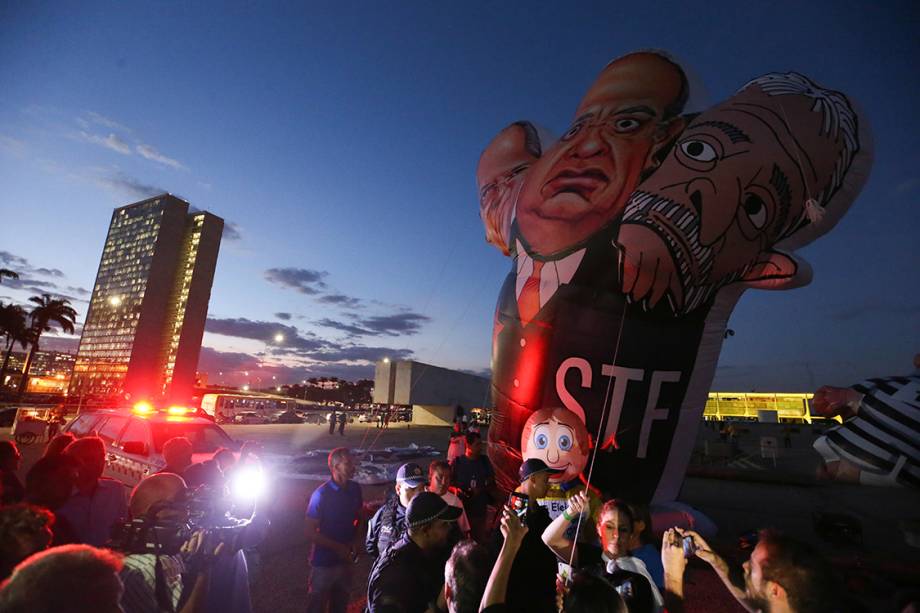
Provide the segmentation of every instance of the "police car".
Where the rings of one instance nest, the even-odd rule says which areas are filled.
[[[105,442],[107,454],[105,475],[121,481],[131,488],[143,478],[164,468],[166,463],[162,456],[162,445],[171,438],[182,436],[190,440],[193,447],[193,463],[210,459],[217,450],[224,447],[236,451],[240,445],[210,419],[201,416],[193,409],[175,406],[162,410],[157,410],[147,403],[139,403],[132,409],[105,409],[81,413],[63,429],[79,437],[97,435]]]

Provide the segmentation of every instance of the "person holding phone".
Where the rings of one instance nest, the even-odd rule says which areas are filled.
[[[556,555],[542,543],[541,534],[552,522],[547,510],[536,501],[546,496],[550,477],[559,474],[558,470],[552,469],[540,459],[532,458],[523,462],[519,470],[520,484],[510,496],[509,506],[528,530],[521,543],[520,550],[511,568],[508,584],[506,602],[509,610],[555,613],[555,578],[557,571]],[[495,555],[503,548],[504,536],[500,529],[496,528],[493,533],[491,546]]]

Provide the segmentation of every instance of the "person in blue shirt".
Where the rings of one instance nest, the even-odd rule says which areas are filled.
[[[331,478],[318,487],[311,496],[306,515],[306,536],[314,544],[311,560],[312,571],[310,580],[307,612],[312,613],[326,610],[327,603],[331,613],[344,613],[346,610],[354,562],[357,556],[356,538],[361,532],[361,512],[363,503],[360,485],[353,481],[356,467],[354,458],[347,448],[341,447],[330,451],[328,462]]]

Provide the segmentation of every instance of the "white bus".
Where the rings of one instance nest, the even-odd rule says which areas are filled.
[[[209,393],[202,396],[201,403],[201,408],[219,423],[233,422],[236,416],[243,413],[254,413],[271,421],[287,411],[297,409],[297,403],[294,399],[280,396],[249,394],[223,393]]]

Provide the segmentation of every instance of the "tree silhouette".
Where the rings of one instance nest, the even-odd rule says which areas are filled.
[[[31,340],[30,329],[27,325],[26,312],[20,305],[0,303],[0,333],[4,337],[6,344],[4,351],[4,357],[0,371],[0,387],[5,380],[7,369],[13,348],[17,342],[26,350]]]
[[[21,378],[18,393],[20,398],[27,388],[29,373],[34,356],[39,350],[39,341],[42,333],[52,330],[52,324],[57,324],[65,333],[73,333],[75,329],[75,322],[77,313],[70,305],[69,299],[61,298],[54,298],[49,294],[30,297],[29,301],[36,305],[29,314],[31,321],[30,327],[34,334],[23,370],[23,374]]]

